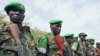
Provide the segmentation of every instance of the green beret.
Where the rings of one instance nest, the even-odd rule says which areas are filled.
[[[86,38],[86,41],[90,42],[95,40],[92,38]]]
[[[17,2],[13,2],[5,6],[5,8],[4,8],[7,13],[10,13],[8,12],[12,9],[17,9],[21,11],[23,14],[25,12],[25,8],[23,4]]]
[[[51,24],[58,24],[63,22],[63,21],[58,19],[54,19],[49,22]]]
[[[74,34],[73,33],[70,33],[63,36],[66,38],[73,38]]]
[[[93,41],[96,40],[92,38],[89,40]]]
[[[90,42],[90,39],[85,39],[86,42]]]

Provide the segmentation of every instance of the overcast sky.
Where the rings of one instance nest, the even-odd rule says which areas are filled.
[[[31,25],[31,27],[37,27],[42,30],[45,31],[46,31],[50,32],[49,23],[48,23],[51,19],[56,18],[63,20],[61,35],[63,35],[70,32],[71,33],[75,33],[75,35],[76,35],[81,32],[84,32],[88,34],[88,37],[95,38],[97,43],[97,41],[100,41],[100,36],[99,38],[100,34],[100,25],[99,27],[100,23],[100,0],[20,0],[18,1],[25,5],[26,9],[25,16],[26,14],[25,21],[30,23]],[[13,1],[15,0],[1,0],[0,1],[0,12],[4,14],[6,14],[3,8],[4,8],[4,6]],[[16,0],[17,1],[19,0]]]

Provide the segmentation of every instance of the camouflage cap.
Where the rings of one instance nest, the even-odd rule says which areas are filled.
[[[97,42],[96,45],[100,45],[100,42]]]
[[[58,19],[54,19],[49,22],[51,24],[58,24],[63,22],[63,21]]]
[[[66,38],[73,38],[74,34],[72,33],[69,33],[63,36]]]
[[[78,36],[83,36],[81,35],[86,36],[87,36],[87,34],[83,32],[82,32],[78,34],[80,35]]]
[[[8,14],[11,9],[17,9],[24,13],[25,12],[25,8],[23,4],[16,2],[11,2],[11,3],[5,6],[5,8],[4,8],[7,13]]]

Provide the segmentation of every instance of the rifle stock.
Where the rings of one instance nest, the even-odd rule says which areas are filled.
[[[26,48],[23,44],[19,43],[17,45],[17,50],[18,56],[27,56],[26,52]]]

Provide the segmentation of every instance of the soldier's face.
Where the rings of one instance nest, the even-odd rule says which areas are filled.
[[[18,10],[17,9],[13,9],[11,10],[10,10],[8,14],[10,18],[10,20],[14,23],[22,23],[22,20],[23,22],[25,15],[24,17],[24,13],[22,13]]]
[[[85,43],[87,47],[90,43],[86,41]]]
[[[91,45],[94,45],[95,42],[93,41],[91,41]]]
[[[52,24],[54,25],[50,25],[51,31],[52,31],[54,35],[59,35],[61,30],[61,24]]]
[[[85,40],[86,38],[86,36],[85,35],[81,35],[79,36],[81,40]]]
[[[100,44],[95,45],[98,47],[96,48],[100,48]]]
[[[67,38],[65,39],[68,43],[72,43],[73,42],[73,38]]]

